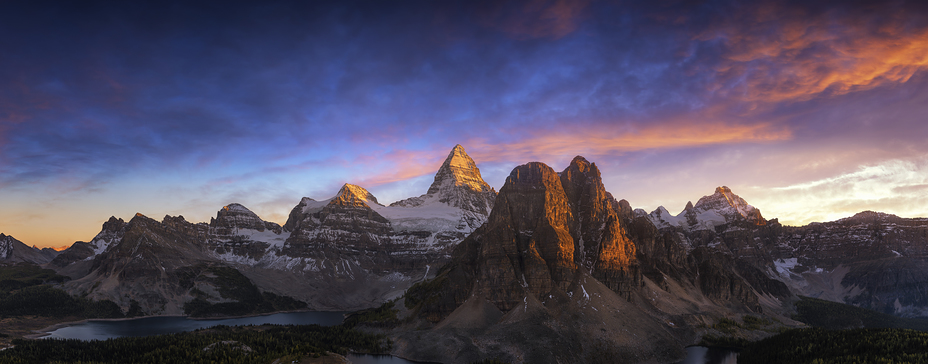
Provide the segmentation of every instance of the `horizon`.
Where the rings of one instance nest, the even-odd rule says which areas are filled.
[[[94,238],[108,217],[183,215],[190,222],[208,222],[222,206],[239,202],[266,220],[282,224],[302,196],[320,200],[333,196],[344,182],[360,185],[385,202],[423,195],[449,150],[459,143],[476,162],[486,183],[498,190],[515,166],[538,160],[560,172],[578,154],[598,165],[607,191],[650,213],[660,205],[672,213],[725,185],[768,217],[793,226],[838,220],[868,209],[908,218],[928,217],[928,20],[928,6],[906,1],[804,4],[785,0],[738,4],[717,1],[624,5],[608,1],[535,0],[518,2],[284,2],[265,4],[164,3],[0,4],[0,41],[5,47],[0,66],[0,231],[31,246],[60,247]]]

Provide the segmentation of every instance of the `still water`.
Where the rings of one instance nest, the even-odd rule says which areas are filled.
[[[189,319],[184,317],[152,317],[124,320],[93,320],[60,328],[51,332],[45,338],[92,340],[103,340],[111,338],[158,335],[183,332],[220,325],[235,326],[268,324],[293,325],[317,324],[324,326],[329,326],[342,324],[344,312],[290,312],[259,316],[237,318],[198,320]]]
[[[687,353],[687,358],[676,364],[737,364],[737,352],[722,348],[707,347],[699,346],[686,347]]]
[[[116,321],[93,320],[60,328],[50,332],[45,338],[92,340],[103,340],[111,338],[158,335],[183,332],[220,325],[234,326],[272,324],[286,325],[290,324],[297,325],[316,324],[324,326],[330,326],[342,324],[345,312],[292,312],[250,317],[224,319],[194,320],[183,317],[151,317]],[[366,355],[350,354],[346,357],[354,364],[416,364],[411,361],[386,355]]]

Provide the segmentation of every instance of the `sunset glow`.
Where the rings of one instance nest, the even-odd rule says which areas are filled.
[[[537,160],[561,171],[574,156],[582,155],[599,166],[608,192],[648,212],[663,204],[672,214],[724,184],[763,212],[764,217],[795,225],[837,219],[870,209],[912,218],[928,215],[928,9],[912,2],[832,2],[807,5],[797,2],[676,2],[656,4],[601,1],[534,0],[514,2],[299,2],[233,6],[222,4],[35,4],[9,1],[0,5],[0,223],[0,232],[39,247],[60,247],[91,239],[111,215],[128,220],[138,212],[159,220],[165,215],[183,215],[189,222],[207,221],[228,203],[241,203],[265,219],[283,224],[300,198],[329,199],[347,182],[364,187],[385,204],[424,193],[448,152],[459,143],[477,163],[486,182],[499,189],[514,166]]]

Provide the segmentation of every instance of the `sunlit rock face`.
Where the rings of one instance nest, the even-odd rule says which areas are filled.
[[[606,191],[597,166],[578,155],[565,170],[560,173],[561,184],[569,202],[572,217],[570,225],[577,255],[576,262],[592,272],[593,276],[611,289],[627,296],[629,292],[641,284],[638,263],[635,258],[636,254],[636,247],[628,237],[621,216],[630,214],[630,206],[626,209],[629,213],[623,213],[621,205]]]
[[[463,213],[460,223],[472,231],[484,223],[492,208],[496,197],[496,191],[483,180],[475,162],[467,154],[462,146],[456,145],[442,164],[435,176],[426,194],[421,196],[398,201],[389,206],[394,207],[418,207],[433,204],[437,202],[461,209]]]
[[[572,218],[567,199],[556,172],[544,164],[535,162],[520,166],[514,169],[501,189],[494,209],[490,216],[485,232],[473,239],[488,241],[479,248],[476,290],[484,295],[500,309],[508,311],[521,302],[526,293],[540,298],[555,288],[565,289],[577,268],[574,258],[574,241],[570,234],[569,222]]]
[[[420,361],[448,357],[463,363],[490,357],[546,363],[568,362],[600,362],[598,358],[634,362],[672,362],[694,334],[693,327],[716,315],[759,314],[782,310],[781,303],[791,294],[786,287],[751,265],[741,265],[729,254],[703,247],[693,247],[678,227],[659,230],[645,213],[637,214],[626,201],[618,201],[603,187],[598,166],[578,156],[559,174],[543,163],[534,162],[515,167],[500,190],[487,222],[456,247],[451,262],[432,280],[410,287],[403,300],[416,331],[397,328],[392,337],[398,344],[397,352]],[[523,340],[523,332],[533,332],[531,340]],[[471,342],[489,343],[475,347]]]
[[[501,189],[487,223],[462,242],[456,250],[451,264],[439,280],[444,285],[433,304],[424,307],[423,314],[433,321],[440,321],[472,295],[484,297],[501,310],[508,311],[524,303],[527,295],[542,300],[551,295],[563,295],[580,273],[591,274],[615,291],[626,293],[640,285],[641,280],[633,244],[628,240],[616,209],[620,205],[604,190],[597,167],[578,156],[565,171],[559,174],[543,163],[535,162],[515,167]]]

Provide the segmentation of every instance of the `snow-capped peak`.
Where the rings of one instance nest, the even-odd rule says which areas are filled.
[[[436,174],[434,180],[427,193],[428,194],[435,194],[442,190],[456,187],[465,189],[476,192],[483,192],[490,191],[491,187],[484,181],[476,164],[468,155],[459,143],[452,150]]]
[[[743,218],[751,220],[751,216],[755,213],[755,208],[747,203],[744,199],[734,194],[728,186],[721,186],[716,188],[714,195],[705,196],[698,201],[694,207],[698,211],[716,210],[724,216],[734,218],[736,214]]]
[[[372,207],[368,204],[380,205],[375,196],[362,187],[356,185],[345,183],[334,198],[328,203],[335,204],[346,206],[361,207]]]
[[[745,200],[733,193],[728,186],[717,187],[714,194],[700,198],[694,206],[690,201],[682,212],[675,216],[671,215],[663,206],[659,207],[649,215],[649,219],[659,228],[670,226],[678,226],[690,230],[713,229],[717,226],[739,220],[751,222],[763,226],[766,222],[760,214],[760,210],[748,204]]]
[[[15,239],[11,236],[3,235],[5,234],[0,234],[0,259],[5,259],[11,254],[13,249],[12,244]]]
[[[435,175],[434,180],[427,193],[418,197],[414,197],[392,203],[389,207],[414,208],[423,208],[427,206],[434,208],[439,204],[450,206],[460,211],[461,224],[471,231],[483,224],[491,211],[496,197],[496,191],[483,180],[475,163],[467,154],[461,145],[456,145],[451,151]]]

